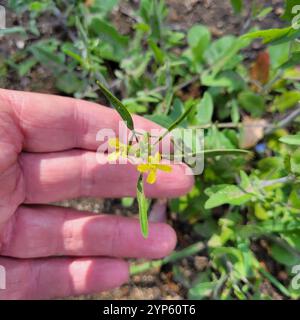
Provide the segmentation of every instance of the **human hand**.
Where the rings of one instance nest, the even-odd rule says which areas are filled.
[[[6,290],[0,290],[0,299],[46,299],[91,293],[111,289],[119,286],[129,279],[128,264],[123,258],[143,258],[156,259],[167,255],[175,248],[176,236],[172,228],[165,224],[153,223],[149,225],[149,238],[144,239],[141,234],[138,220],[110,215],[100,215],[47,205],[47,203],[80,197],[113,197],[135,196],[138,174],[132,164],[120,165],[99,164],[96,160],[96,152],[97,147],[96,134],[102,128],[112,128],[116,133],[120,119],[116,111],[88,102],[62,97],[5,90],[0,89],[0,263],[6,270]],[[187,192],[193,186],[193,177],[185,175],[185,165],[174,165],[172,173],[159,172],[159,178],[157,184],[145,186],[147,197],[177,197]],[[158,126],[138,116],[133,118],[137,127],[147,130]]]

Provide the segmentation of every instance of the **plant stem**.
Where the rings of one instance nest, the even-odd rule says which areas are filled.
[[[139,274],[147,271],[153,268],[159,268],[164,265],[171,262],[175,262],[177,261],[196,254],[200,251],[202,251],[205,247],[206,246],[202,242],[198,242],[178,252],[174,252],[169,256],[163,259],[154,261],[149,261],[142,264],[134,264],[130,266],[130,274],[133,275]]]
[[[221,129],[224,128],[252,128],[250,127],[257,128],[265,128],[272,127],[272,128],[274,127],[268,124],[245,124],[241,122],[239,123],[228,122],[230,123],[212,123],[204,125],[198,126],[192,126],[192,128],[197,129],[208,129],[212,127],[216,127]]]
[[[264,181],[262,181],[261,186],[263,188],[264,188],[275,185],[281,183],[283,184],[288,183],[295,181],[295,176],[292,175],[281,178],[272,180]]]
[[[198,126],[194,126],[191,128],[200,129],[208,129],[214,126],[221,129],[224,128],[265,128],[265,134],[268,135],[272,134],[275,130],[280,128],[284,128],[286,127],[298,117],[300,116],[300,104],[298,104],[295,110],[294,110],[290,113],[284,118],[276,124],[245,124],[241,122],[237,123],[230,122],[228,123],[211,123],[204,125]]]
[[[296,109],[289,114],[283,119],[279,122],[278,123],[278,124],[271,127],[266,128],[265,134],[267,134],[268,135],[273,133],[276,129],[280,128],[284,128],[286,127],[294,120],[299,116],[300,116],[300,104],[298,104]]]

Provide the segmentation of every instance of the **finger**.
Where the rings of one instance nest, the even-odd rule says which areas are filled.
[[[149,237],[144,239],[141,233],[138,219],[107,215],[93,215],[68,209],[51,206],[29,207],[22,206],[18,210],[12,220],[8,223],[4,232],[5,236],[1,248],[1,254],[6,256],[18,258],[29,258],[55,256],[101,256],[156,259],[161,258],[169,254],[173,251],[176,244],[176,235],[173,229],[166,224],[156,223],[149,224]]]
[[[6,290],[0,290],[0,300],[6,300],[11,299],[15,300],[26,299],[42,299],[59,298],[84,294],[96,293],[118,287],[128,280],[129,275],[127,263],[121,260],[102,258],[92,259],[88,258],[84,259],[57,258],[51,259],[20,260],[5,258],[0,258],[0,264],[6,269]]]
[[[99,164],[98,162],[105,163],[106,155],[98,154],[98,160],[95,152],[74,151],[45,154],[22,154],[20,161],[24,177],[25,185],[25,203],[46,203],[83,196],[98,197],[116,197],[135,196],[137,180],[139,174],[134,165],[130,164],[120,164],[112,165],[106,162],[106,164]],[[157,172],[158,177],[157,182],[153,185],[146,185],[146,194],[150,197],[177,197],[186,193],[192,188],[194,180],[192,176],[186,174],[189,170],[187,166],[183,165],[173,165],[173,170],[169,173],[161,171]]]
[[[97,133],[102,129],[112,129],[117,135],[119,130],[120,117],[115,110],[93,103],[81,100],[64,97],[26,92],[22,92],[0,89],[0,103],[4,105],[7,109],[11,111],[18,124],[19,132],[14,135],[20,134],[23,140],[22,144],[26,151],[35,152],[45,152],[66,150],[74,148],[78,148],[90,150],[96,150],[99,144],[96,140]],[[161,129],[161,127],[148,120],[138,116],[134,116],[134,122],[137,129],[149,131],[152,129]]]

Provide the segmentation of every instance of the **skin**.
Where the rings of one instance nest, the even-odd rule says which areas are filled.
[[[96,139],[96,134],[100,128],[111,128],[117,132],[120,119],[118,114],[112,109],[88,102],[64,97],[14,91],[0,89],[0,264],[6,268],[7,290],[0,290],[0,299],[46,299],[93,293],[113,289],[128,281],[129,276],[127,258],[142,258],[155,259],[164,257],[172,252],[176,244],[176,234],[170,226],[160,223],[150,223],[149,239],[142,239],[138,219],[109,215],[98,215],[88,212],[80,212],[48,204],[53,202],[81,197],[114,197],[135,196],[138,173],[132,164],[120,165],[99,164],[96,160],[96,151],[99,145]],[[193,178],[185,174],[185,165],[174,165],[171,173],[158,172],[156,184],[146,186],[147,197],[159,198],[180,196],[189,191],[193,184]],[[135,116],[134,121],[136,127],[148,130],[158,126],[140,117]]]

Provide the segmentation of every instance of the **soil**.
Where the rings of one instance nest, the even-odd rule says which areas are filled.
[[[172,269],[175,265],[166,265],[161,270],[153,269],[140,275],[133,276],[129,284],[113,291],[90,296],[83,296],[75,299],[187,299],[187,291],[184,286],[185,281],[192,282],[198,270],[205,270],[209,263],[204,251],[197,255],[175,263],[182,276],[175,279]],[[240,16],[234,16],[229,1],[215,0],[166,0],[169,8],[168,23],[174,30],[186,30],[194,24],[199,23],[207,25],[215,37],[219,37],[225,34],[240,34],[245,28],[246,15]],[[40,66],[27,76],[20,78],[12,73],[5,80],[0,78],[0,86],[13,89],[52,93],[56,93],[51,76],[46,68]],[[129,209],[122,208],[120,201],[115,200],[89,199],[80,199],[60,203],[60,205],[71,207],[81,210],[85,210],[97,213],[106,213],[121,214],[131,216],[137,213],[136,205]],[[137,8],[139,1],[133,0],[131,1],[120,1],[120,5],[112,14],[113,21],[122,33],[130,33],[133,18],[132,11]],[[193,233],[190,226],[184,224],[175,213],[169,213],[168,222],[175,227],[178,233],[178,249],[183,248],[199,240],[197,235]],[[273,12],[258,24],[264,28],[277,27],[281,25],[279,18],[283,11],[283,0],[265,0],[260,2],[273,7]],[[24,39],[16,37],[0,39],[0,63],[1,56],[7,58],[25,46]],[[50,21],[46,15],[40,22],[41,38],[48,38],[57,33],[64,38],[64,31]],[[28,17],[19,18],[12,12],[8,12],[7,25],[12,26],[22,24]],[[276,299],[282,298],[269,283],[265,283],[262,290]],[[254,43],[248,57],[254,56],[261,47],[260,43]],[[31,42],[35,40],[34,38],[25,40]],[[261,245],[256,244],[256,251]],[[248,6],[253,1],[247,1]]]

